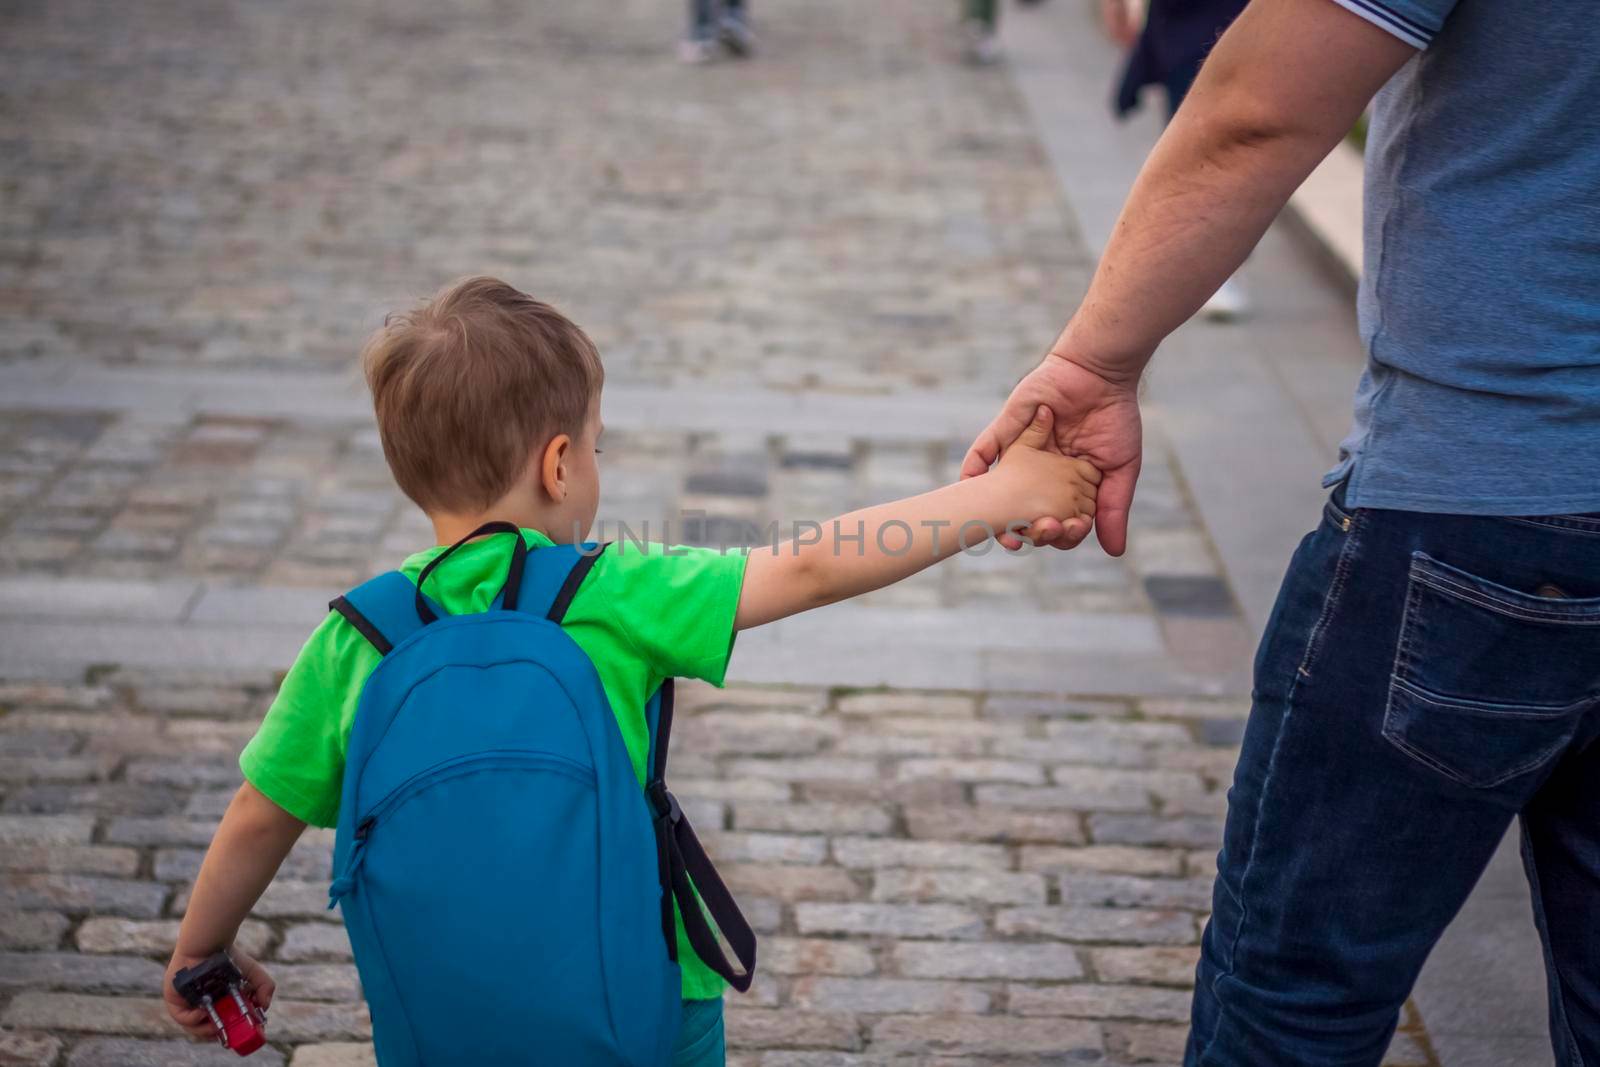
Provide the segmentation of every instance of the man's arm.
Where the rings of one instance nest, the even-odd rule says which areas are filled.
[[[1052,429],[1049,409],[1042,407],[1013,447],[1008,448],[995,470],[981,478],[964,480],[918,496],[853,512],[820,524],[816,540],[797,540],[750,552],[734,626],[743,630],[896,583],[1009,527],[1022,528],[1045,514],[1080,523],[1086,532],[1100,473],[1089,464],[1043,450]]]
[[[1085,298],[1039,368],[1021,383],[995,421],[978,437],[962,469],[968,478],[988,469],[1003,446],[1016,438],[1041,402],[1055,410],[1057,447],[1095,463],[1106,474],[1096,506],[1100,541],[1112,555],[1122,552],[1141,448],[1136,393],[1137,379],[1159,342],[1191,316],[1246,257],[1294,190],[1352,126],[1373,95],[1416,49],[1329,0],[1254,0],[1216,45],[1184,103],[1144,165],[1117,222]]]
[[[1136,376],[1161,340],[1187,320],[1244,260],[1297,187],[1348,132],[1376,91],[1415,53],[1415,48],[1328,0],[1254,0],[1217,43],[1185,101],[1144,166],[1117,221],[1086,298],[1053,349],[1112,377]]]

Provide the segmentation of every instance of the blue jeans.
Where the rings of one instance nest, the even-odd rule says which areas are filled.
[[[745,18],[745,0],[689,0],[690,36],[697,39],[710,39],[715,32],[718,21],[724,15],[735,18]]]
[[[1303,540],[1290,564],[1257,656],[1252,710],[1232,788],[1210,923],[1204,933],[1185,1064],[1208,1067],[1378,1065],[1425,958],[1470,891],[1514,817],[1521,820],[1523,855],[1549,976],[1551,1036],[1562,1067],[1600,1062],[1600,744],[1600,515],[1529,518],[1475,517],[1343,508],[1336,490],[1318,529]]]
[[[678,1043],[673,1056],[672,1067],[725,1067],[726,1051],[722,999],[708,1000],[684,1000],[682,1006],[682,1023]]]

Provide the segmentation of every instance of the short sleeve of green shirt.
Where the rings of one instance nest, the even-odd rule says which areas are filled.
[[[346,747],[364,682],[381,659],[378,652],[340,616],[331,612],[306,641],[258,730],[240,755],[240,767],[246,780],[288,813],[312,825],[327,827],[337,822]]]
[[[733,631],[746,560],[743,552],[623,542],[607,549],[596,564],[595,572],[580,594],[581,601],[603,599],[618,631],[627,636],[638,657],[650,663],[660,677],[688,676],[721,686],[731,652]]]

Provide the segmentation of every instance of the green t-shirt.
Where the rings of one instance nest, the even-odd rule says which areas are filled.
[[[564,619],[564,629],[592,661],[612,708],[642,788],[649,745],[644,705],[664,679],[683,675],[721,686],[732,646],[733,626],[743,578],[745,555],[700,548],[677,548],[624,542],[604,550],[575,596]],[[346,750],[362,690],[381,656],[341,615],[331,612],[305,643],[258,730],[239,757],[244,777],[277,805],[306,823],[326,827],[337,823]],[[464,545],[429,576],[427,592],[452,615],[485,611],[504,584],[509,563],[508,541],[493,537]],[[724,983],[690,949],[680,921],[678,939],[685,999],[721,997]],[[400,569],[413,580],[444,548],[435,547],[406,558]],[[523,530],[530,549],[552,544],[541,532]]]

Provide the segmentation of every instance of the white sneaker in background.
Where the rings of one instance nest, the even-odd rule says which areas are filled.
[[[1242,288],[1236,277],[1229,277],[1200,309],[1200,314],[1208,320],[1215,322],[1235,322],[1249,312],[1249,304]]]

